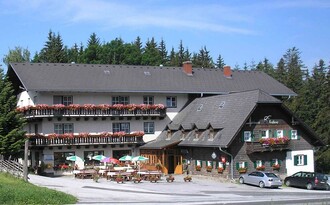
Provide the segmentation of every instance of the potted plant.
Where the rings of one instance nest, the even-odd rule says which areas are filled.
[[[206,168],[207,172],[212,172],[213,167],[211,166],[207,166]]]
[[[167,183],[168,182],[173,182],[175,180],[174,176],[170,175],[166,178]]]
[[[238,168],[238,172],[241,174],[246,173],[247,172],[247,168],[243,167],[245,168]]]
[[[98,182],[98,181],[100,177],[100,176],[97,172],[95,173],[94,173],[92,177],[93,179],[93,181]]]
[[[188,176],[184,177],[184,181],[187,182],[191,182],[192,178],[190,175],[186,175]]]
[[[201,166],[200,165],[196,165],[196,171],[201,171]]]
[[[265,165],[260,165],[262,166],[258,166],[257,165],[256,170],[260,171],[264,171],[265,169]]]
[[[223,167],[218,167],[218,170],[217,168],[218,173],[223,173],[224,169]]]
[[[119,174],[118,176],[117,174],[116,181],[118,183],[123,183],[124,181],[123,176]]]
[[[273,170],[277,170],[277,172],[280,168],[280,164],[273,164],[272,166]]]

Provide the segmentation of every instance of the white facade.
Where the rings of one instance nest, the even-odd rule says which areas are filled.
[[[297,172],[302,171],[314,172],[314,151],[312,150],[297,150],[295,151],[289,151],[287,152],[286,161],[287,175],[289,176]],[[295,159],[294,161],[295,156],[300,156],[300,158],[303,158],[302,161],[297,164],[295,164]],[[305,160],[306,164],[304,164],[305,157],[307,157],[306,162]]]

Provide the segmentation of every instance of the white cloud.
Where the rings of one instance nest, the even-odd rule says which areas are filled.
[[[28,1],[20,0],[12,4],[18,11],[23,13],[30,12],[40,16],[40,21],[61,21],[67,24],[78,24],[93,23],[104,28],[123,27],[137,28],[144,27],[160,27],[175,29],[185,29],[200,30],[212,32],[237,33],[240,34],[254,34],[253,30],[248,28],[248,22],[252,20],[235,9],[217,4],[203,4],[203,2],[199,5],[190,3],[189,5],[177,5],[169,3],[168,4],[156,7],[149,2],[149,4],[137,1],[115,1],[95,0],[91,1],[87,0],[75,0],[63,1],[58,0],[48,1],[38,0]]]

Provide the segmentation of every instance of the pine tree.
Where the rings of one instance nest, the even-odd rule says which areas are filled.
[[[159,45],[159,48],[158,49],[160,54],[161,60],[161,65],[165,65],[168,61],[168,55],[165,42],[162,38],[161,41]]]
[[[84,52],[84,62],[90,64],[97,64],[101,63],[101,47],[100,40],[95,33],[92,33],[88,41],[87,47]]]
[[[286,53],[283,57],[285,64],[285,69],[287,72],[287,78],[285,84],[287,87],[291,88],[294,92],[299,92],[299,90],[302,86],[303,82],[303,77],[302,79],[303,74],[302,69],[304,66],[301,59],[300,58],[300,50],[294,47],[292,49],[288,49]]]
[[[144,65],[159,66],[161,63],[161,59],[160,52],[159,52],[157,43],[153,37],[150,41],[149,38],[147,42],[146,43],[146,47],[145,45],[144,51],[142,55],[142,62],[141,60],[142,65]]]
[[[219,53],[216,63],[216,68],[219,69],[224,69],[222,68],[226,65],[225,64],[224,60],[221,55]]]
[[[5,159],[22,157],[23,151],[22,153],[24,143],[25,141],[23,128],[25,121],[23,117],[15,111],[16,107],[16,96],[14,95],[14,91],[11,84],[8,80],[6,76],[6,79],[3,74],[3,71],[0,67],[0,105],[1,103],[0,112],[0,155],[3,155]]]
[[[51,31],[48,34],[48,40],[44,46],[44,48],[40,51],[38,60],[41,62],[56,63],[67,63],[67,58],[64,48],[61,36],[58,33],[57,35]]]

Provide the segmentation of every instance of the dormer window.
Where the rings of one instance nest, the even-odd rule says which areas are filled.
[[[213,140],[214,138],[214,129],[212,128],[210,128],[209,133],[209,139]]]
[[[167,139],[170,139],[172,134],[170,129],[168,129],[167,132]]]

